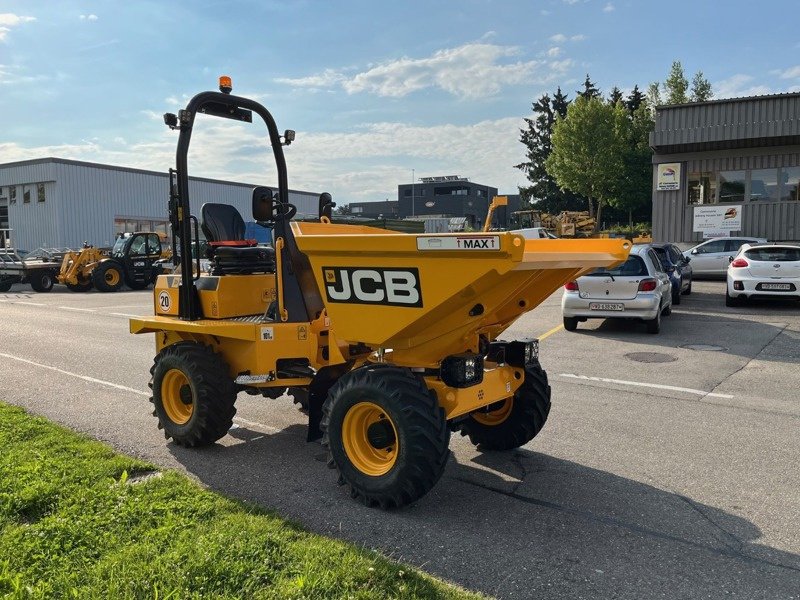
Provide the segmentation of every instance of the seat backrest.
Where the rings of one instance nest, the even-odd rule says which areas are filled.
[[[204,234],[209,242],[232,241],[237,241],[244,240],[245,232],[245,224],[242,217],[236,208],[230,205],[218,203],[206,203],[202,206],[201,213],[201,227]]]

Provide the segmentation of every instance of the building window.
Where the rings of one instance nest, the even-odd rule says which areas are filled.
[[[689,174],[688,181],[688,204],[708,204],[713,203],[715,197],[716,185],[716,178],[714,173],[708,172],[697,172]]]
[[[778,169],[760,169],[751,171],[750,201],[778,201],[780,195],[778,173]]]
[[[737,202],[742,202],[745,200],[746,170],[738,170],[736,171],[723,171],[719,173],[718,201],[722,203]]]
[[[352,206],[351,209],[351,213],[354,214],[358,214],[363,213],[364,209],[364,207],[360,206]]]
[[[44,183],[41,183],[37,184],[37,202],[45,202],[46,198],[45,193],[45,185]]]
[[[16,204],[17,200],[17,193],[16,186],[10,186],[9,189],[9,203],[12,204]]]
[[[30,186],[27,185],[23,187],[23,203],[30,203],[31,199],[31,191]]]
[[[796,201],[800,200],[800,167],[791,167],[781,169],[782,181],[780,196],[781,200],[792,201]]]
[[[426,195],[426,190],[425,188],[421,188],[420,191],[419,195],[423,197]]]

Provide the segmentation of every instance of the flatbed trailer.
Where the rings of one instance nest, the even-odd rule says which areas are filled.
[[[52,255],[48,252],[41,250],[23,257],[17,249],[13,247],[11,229],[0,229],[0,292],[8,292],[14,284],[18,283],[22,284],[27,283],[37,292],[49,292],[52,288],[60,268],[61,262],[57,255]]]

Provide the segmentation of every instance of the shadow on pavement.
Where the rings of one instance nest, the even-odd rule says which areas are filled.
[[[305,443],[305,426],[293,425],[272,435],[239,426],[221,443],[205,449],[189,450],[170,443],[170,453],[206,486],[225,494],[272,508],[312,530],[377,549],[391,557],[408,562],[464,586],[501,598],[791,598],[800,590],[800,556],[759,544],[761,530],[745,518],[695,501],[686,496],[566,460],[523,449],[511,452],[478,454],[466,463],[451,460],[439,485],[414,505],[393,512],[369,509],[350,499],[345,488],[337,487],[335,474],[326,467],[326,452],[318,443]]]

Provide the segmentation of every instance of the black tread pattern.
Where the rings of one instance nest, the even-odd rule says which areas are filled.
[[[29,282],[33,290],[39,293],[44,293],[48,292],[52,289],[55,278],[52,272],[42,269],[40,269],[33,272],[29,277]]]
[[[103,292],[114,292],[120,289],[123,284],[124,269],[120,264],[114,261],[108,260],[99,263],[91,272],[91,280],[97,290]],[[111,269],[116,269],[119,275],[118,285],[110,285],[105,280],[105,273]]]
[[[443,408],[439,404],[433,392],[408,369],[385,364],[370,364],[351,371],[341,377],[331,388],[324,404],[321,426],[323,434],[322,445],[328,449],[328,467],[338,471],[340,485],[349,484],[351,497],[370,507],[379,506],[384,509],[399,508],[421,498],[435,485],[443,473],[450,455],[449,446],[450,433]],[[397,461],[391,472],[379,477],[364,475],[351,464],[345,453],[341,437],[342,425],[347,409],[362,399],[368,400],[383,407],[391,417],[401,440]]]
[[[173,439],[176,444],[187,447],[203,446],[212,444],[227,434],[233,423],[233,418],[236,413],[235,403],[237,392],[235,384],[228,372],[228,367],[220,355],[214,352],[210,347],[195,342],[181,342],[165,348],[157,355],[150,370],[151,378],[149,384],[152,394],[150,401],[154,406],[153,415],[159,419],[159,428],[164,430],[165,437]],[[174,368],[179,368],[186,373],[194,389],[194,410],[190,421],[183,425],[177,425],[168,418],[160,399],[160,387],[161,379],[166,372]]]
[[[525,370],[525,380],[515,394],[511,413],[504,422],[491,426],[483,424],[471,418],[465,419],[460,430],[462,436],[469,436],[470,441],[482,450],[509,450],[520,447],[535,437],[544,426],[551,408],[551,389],[546,372],[537,364],[529,364]]]
[[[74,284],[67,283],[66,286],[70,291],[77,292],[86,292],[93,288],[93,284],[91,280],[89,280],[82,282],[79,279],[78,283]]]

